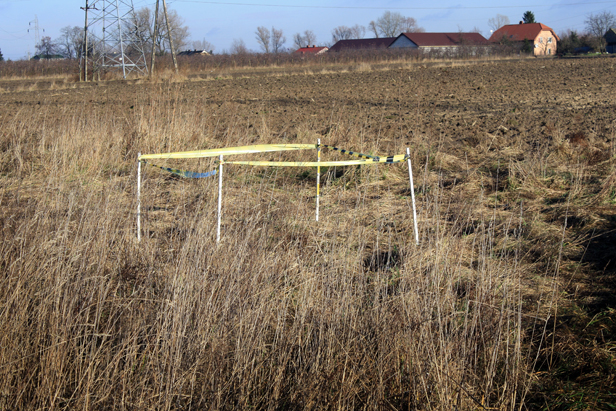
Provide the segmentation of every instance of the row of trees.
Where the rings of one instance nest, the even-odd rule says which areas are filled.
[[[332,37],[330,45],[341,40],[360,39],[364,37],[367,31],[372,32],[376,38],[385,37],[393,37],[403,32],[422,32],[425,30],[418,25],[416,19],[410,17],[406,17],[397,12],[386,11],[381,17],[375,20],[371,21],[367,27],[357,24],[351,27],[343,25],[334,28],[331,33]],[[259,26],[255,33],[255,37],[262,51],[266,53],[277,53],[281,52],[286,41],[283,31],[272,27],[271,30],[263,26]],[[298,48],[316,44],[316,36],[312,30],[306,30],[302,33],[296,33],[293,37],[293,47]],[[231,53],[247,51],[243,41],[236,39],[233,43],[231,49]]]
[[[39,43],[35,45],[36,54],[43,56],[61,55],[66,58],[70,59],[79,58],[83,50],[84,31],[83,27],[73,26],[67,26],[59,30],[61,34],[57,39],[53,40],[48,36],[43,37]]]
[[[286,42],[286,38],[283,33],[282,29],[276,29],[272,27],[271,31],[267,28],[263,26],[257,27],[256,35],[256,39],[263,52],[268,53],[272,52],[276,54],[282,51],[284,43]]]
[[[135,49],[142,49],[147,53],[151,53],[153,47],[158,55],[164,54],[170,50],[167,28],[167,24],[160,24],[155,37],[154,32],[154,12],[147,6],[136,11],[130,20],[126,22],[123,28],[123,34],[125,45],[129,53]],[[84,49],[84,27],[72,26],[66,26],[60,30],[60,36],[54,40],[48,36],[42,38],[40,42],[35,45],[36,54],[43,56],[49,56],[60,55],[68,59],[80,58]],[[184,21],[174,9],[168,11],[170,33],[176,49],[180,50],[188,48],[189,30]],[[193,47],[210,51],[214,49],[213,45],[204,40],[192,42]],[[164,22],[163,10],[159,10],[158,22]]]

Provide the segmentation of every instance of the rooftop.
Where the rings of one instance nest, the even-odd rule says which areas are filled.
[[[419,47],[457,46],[466,44],[485,45],[489,43],[481,34],[472,32],[470,33],[429,33],[423,32],[419,33],[415,32],[413,33],[403,33],[397,37],[405,36]]]
[[[553,29],[541,23],[527,23],[529,24],[519,23],[521,24],[506,25],[500,28],[493,33],[489,40],[491,42],[500,42],[504,37],[512,41],[534,40],[542,31],[551,31],[556,40],[560,40]]]
[[[295,53],[306,54],[319,54],[324,52],[328,50],[328,48],[326,47],[318,47],[314,45],[311,46],[303,47],[296,50]]]
[[[386,38],[355,39],[351,40],[340,40],[330,48],[330,51],[357,50],[365,49],[386,48],[397,38],[393,37],[388,37]]]

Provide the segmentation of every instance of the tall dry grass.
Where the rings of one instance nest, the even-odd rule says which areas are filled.
[[[422,177],[424,152],[413,153],[416,179],[424,184],[419,196],[420,246],[414,245],[407,171],[402,165],[365,169],[329,170],[324,177],[321,223],[314,223],[314,171],[225,167],[222,241],[215,244],[216,179],[186,182],[146,168],[143,187],[144,239],[136,242],[136,154],[246,144],[257,138],[262,144],[276,141],[265,120],[257,132],[231,113],[224,128],[198,104],[186,114],[176,104],[180,88],[157,83],[137,98],[144,102],[131,112],[119,105],[91,111],[23,111],[9,120],[1,120],[0,198],[2,225],[0,254],[0,409],[102,409],[189,408],[325,409],[519,409],[527,392],[536,354],[544,345],[544,301],[539,300],[537,317],[526,323],[522,314],[522,216],[502,222],[488,208],[452,207],[440,181]],[[348,124],[349,146],[364,148],[371,136],[361,122]],[[210,170],[215,164],[203,161],[180,166]]]

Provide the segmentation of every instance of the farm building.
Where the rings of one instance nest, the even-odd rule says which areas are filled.
[[[331,47],[329,51],[335,52],[355,50],[380,49],[384,49],[390,46],[390,44],[396,39],[393,37],[389,37],[385,38],[356,39],[350,40],[340,40]]]
[[[489,42],[480,33],[430,33],[423,32],[419,33],[402,33],[393,41],[389,48],[413,48],[425,51],[438,51],[444,53],[458,53],[462,50],[468,47],[480,47],[487,48]],[[474,49],[473,54],[477,51]]]
[[[328,48],[329,47],[318,47],[314,45],[311,46],[303,47],[296,50],[294,53],[303,54],[312,54],[316,55],[321,54],[327,52]]]
[[[41,55],[36,55],[31,58],[31,60],[39,61],[42,60],[62,60],[66,58],[63,55],[59,54],[39,54]]]
[[[616,53],[616,29],[614,28],[609,29],[604,36],[604,40],[605,39],[607,44],[606,47],[606,52],[609,53]]]
[[[557,48],[557,43],[560,39],[551,28],[541,23],[531,23],[525,24],[521,21],[518,25],[506,25],[500,28],[493,33],[489,40],[490,42],[495,43],[511,42],[521,44],[528,40],[532,45],[534,56],[551,55],[555,55]]]
[[[178,56],[192,56],[199,55],[206,56],[210,55],[210,53],[204,50],[186,50],[178,53]]]

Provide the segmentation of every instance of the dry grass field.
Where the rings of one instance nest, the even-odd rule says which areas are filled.
[[[596,58],[351,65],[332,67],[238,69],[160,78],[75,83],[70,77],[0,78],[0,409],[254,409],[587,410],[616,408],[616,93],[615,58]],[[320,222],[314,222],[316,170],[225,165],[221,243],[216,243],[217,178],[184,180],[152,167],[143,168],[141,241],[136,236],[137,155],[267,143],[322,143],[364,153],[401,154],[411,147],[420,242],[415,244],[406,164],[325,169],[322,178]],[[214,159],[154,161],[158,165],[203,172],[216,168]],[[315,160],[316,151],[245,156],[252,159]],[[323,159],[346,159],[342,154],[324,149]]]

